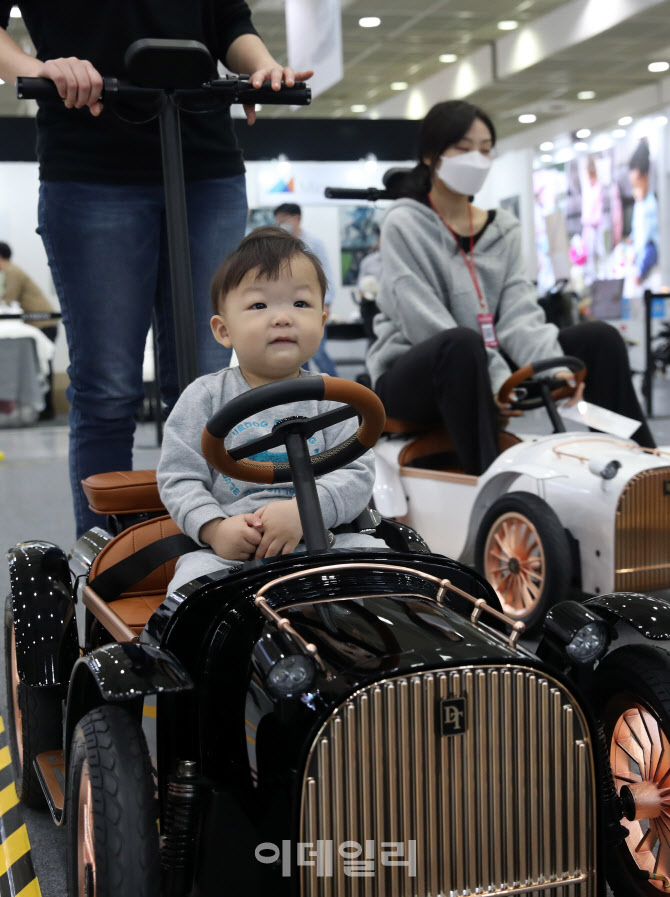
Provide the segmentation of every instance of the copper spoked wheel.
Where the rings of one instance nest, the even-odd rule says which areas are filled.
[[[497,594],[502,610],[512,618],[525,623],[527,630],[531,630],[542,622],[551,605],[568,597],[572,571],[572,558],[567,535],[556,514],[548,504],[538,496],[524,492],[511,492],[495,500],[483,516],[477,532],[475,544],[475,564],[488,580]]]
[[[545,556],[541,540],[535,525],[525,516],[515,511],[501,515],[489,532],[484,549],[484,574],[498,594],[506,614],[517,619],[529,616],[536,608],[542,596],[545,580]]]
[[[594,672],[594,708],[603,723],[615,787],[619,793],[624,815],[620,823],[628,833],[622,841],[612,843],[607,850],[605,871],[610,888],[616,897],[658,897],[659,893],[670,893],[670,654],[665,650],[647,643],[618,648],[604,658]]]
[[[94,842],[92,795],[90,776],[88,761],[84,760],[82,767],[79,788],[79,796],[77,816],[78,820],[78,843],[79,847],[78,864],[78,897],[95,897],[96,891],[96,872]]]
[[[634,821],[621,820],[629,832],[626,843],[634,863],[640,870],[649,873],[651,886],[667,893],[670,887],[670,742],[658,719],[648,708],[631,699],[631,705],[621,713],[615,723],[610,742],[610,760],[617,789],[628,788],[634,802]]]
[[[18,670],[16,654],[16,643],[14,626],[12,623],[10,631],[10,650],[12,705],[13,707],[14,729],[17,751],[17,762],[23,767],[23,724],[21,712],[19,705],[18,694],[20,680]]]

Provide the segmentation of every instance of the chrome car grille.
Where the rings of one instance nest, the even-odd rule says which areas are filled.
[[[459,897],[482,889],[486,894],[587,897],[595,894],[595,788],[591,746],[586,724],[579,707],[561,684],[539,672],[512,666],[459,668],[387,680],[359,691],[332,714],[313,743],[304,774],[299,838],[318,856],[317,845],[330,845],[332,863],[315,860],[301,868],[301,897]],[[442,734],[440,715],[445,709],[444,700],[465,710],[462,734]],[[416,867],[398,865],[388,854],[411,856],[410,841],[416,842]],[[344,864],[361,846],[358,862],[368,862],[365,875]]]
[[[670,587],[670,466],[643,471],[631,479],[621,494],[617,508],[615,528],[615,591],[643,591]]]

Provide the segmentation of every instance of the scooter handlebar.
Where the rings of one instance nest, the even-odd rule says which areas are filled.
[[[205,99],[213,96],[229,104],[240,103],[252,105],[257,103],[268,104],[308,105],[311,101],[311,90],[305,82],[296,82],[292,88],[282,84],[280,91],[274,91],[269,80],[264,82],[260,88],[253,88],[249,80],[235,77],[211,81],[198,88],[190,89],[179,88],[174,91],[176,98]],[[114,97],[121,99],[148,99],[158,96],[164,92],[162,88],[140,87],[120,81],[116,78],[106,77],[103,81],[103,87],[100,98],[103,102]],[[22,99],[49,100],[61,99],[56,86],[52,79],[42,78],[17,77],[17,98]]]

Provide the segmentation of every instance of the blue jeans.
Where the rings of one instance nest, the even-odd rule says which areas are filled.
[[[311,360],[316,366],[320,372],[334,376],[338,376],[335,364],[327,351],[326,345],[327,339],[325,335],[324,335],[318,348]]]
[[[162,397],[170,409],[178,397],[177,367],[174,344],[163,190],[161,185],[113,185],[94,183],[44,181],[40,187],[39,227],[61,306],[69,350],[70,474],[78,536],[101,521],[89,508],[79,482],[93,473],[132,469],[132,450],[135,425],[134,415],[143,398],[142,362],[152,311],[156,311],[159,366]],[[244,234],[247,206],[244,174],[229,178],[188,182],[186,188],[199,367],[201,375],[227,366],[231,353],[215,342],[208,325],[212,314],[209,297],[211,278],[222,260],[236,247]]]

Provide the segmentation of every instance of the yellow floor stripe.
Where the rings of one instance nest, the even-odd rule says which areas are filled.
[[[4,720],[1,715],[0,718],[0,734],[4,733],[5,729]]]
[[[30,851],[30,846],[26,827],[25,824],[6,838],[0,847],[0,875],[4,874],[13,863],[25,854]]]
[[[0,749],[0,769],[3,769],[10,765],[11,761],[11,758],[8,745]]]
[[[35,878],[25,887],[15,896],[17,897],[41,897],[41,891],[37,879]]]
[[[145,704],[143,710],[143,715],[150,718],[156,718],[157,714],[157,709],[155,705],[149,705]]]
[[[18,797],[14,783],[13,782],[0,791],[0,816],[1,816],[18,803]]]

